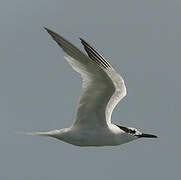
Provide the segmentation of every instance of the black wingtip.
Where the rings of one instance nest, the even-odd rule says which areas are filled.
[[[85,40],[80,37],[79,38],[81,42],[85,42]]]
[[[85,40],[79,37],[80,40],[83,45],[85,45],[85,44],[90,46]]]
[[[55,32],[46,27],[43,27],[54,40],[56,40],[54,39],[58,36],[61,36],[59,35]]]
[[[51,33],[52,33],[54,32],[46,27],[42,27],[50,34]]]
[[[47,31],[50,30],[48,28],[44,26],[43,28]]]

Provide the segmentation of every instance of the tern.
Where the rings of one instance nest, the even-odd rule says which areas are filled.
[[[44,28],[51,36],[67,55],[65,58],[75,71],[77,71],[81,76],[83,81],[82,84],[82,94],[80,98],[77,110],[75,121],[71,127],[53,131],[43,132],[27,133],[30,135],[47,136],[51,137],[56,138],[67,143],[78,146],[114,146],[119,145],[141,138],[158,138],[159,136],[154,135],[150,134],[146,134],[139,131],[135,128],[122,126],[111,123],[111,117],[113,110],[118,103],[122,99],[126,96],[126,87],[123,78],[118,74],[107,60],[94,48],[84,40],[81,37],[80,40],[84,48],[87,53],[87,55],[71,43],[61,36],[48,28],[44,27]]]

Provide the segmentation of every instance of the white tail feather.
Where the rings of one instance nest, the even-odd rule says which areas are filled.
[[[15,133],[25,135],[36,136],[51,136],[51,133],[49,132],[17,132]]]

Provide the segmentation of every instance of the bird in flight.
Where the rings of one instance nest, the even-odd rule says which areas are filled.
[[[73,145],[80,146],[113,146],[122,144],[134,140],[141,138],[158,138],[159,136],[148,134],[143,133],[134,128],[121,126],[111,123],[111,118],[112,112],[115,107],[119,102],[122,99],[126,96],[126,87],[123,78],[118,74],[107,60],[94,48],[84,40],[81,37],[80,40],[84,48],[87,53],[87,55],[75,46],[60,35],[45,27],[45,29],[62,49],[67,55],[65,58],[75,71],[77,71],[81,76],[83,81],[82,84],[82,93],[79,102],[76,117],[74,122],[71,127],[62,129],[44,132],[27,133],[31,135],[46,136],[53,137]]]

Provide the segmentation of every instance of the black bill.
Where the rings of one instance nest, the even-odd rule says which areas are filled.
[[[160,138],[160,136],[156,136],[156,135],[141,133],[143,134],[137,135],[136,134],[137,137],[144,138]]]

